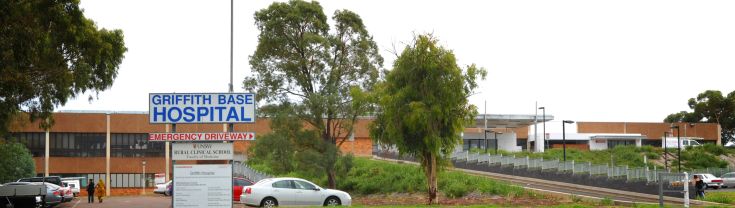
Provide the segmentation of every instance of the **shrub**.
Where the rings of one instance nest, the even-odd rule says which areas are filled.
[[[467,187],[462,184],[450,184],[449,186],[445,187],[444,187],[443,191],[445,195],[446,196],[450,198],[457,198],[465,196],[468,192],[468,187]]]
[[[576,195],[571,195],[571,198],[572,202],[577,203],[581,202],[582,200],[582,198]]]
[[[20,178],[35,176],[35,163],[29,150],[23,144],[12,142],[4,143],[0,143],[0,166],[0,183],[15,181]]]

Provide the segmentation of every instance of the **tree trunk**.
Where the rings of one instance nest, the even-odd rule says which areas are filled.
[[[331,169],[327,171],[328,183],[328,187],[331,189],[336,189],[336,171],[333,169]]]
[[[428,204],[430,205],[434,204],[438,204],[437,192],[438,190],[436,168],[436,156],[430,153],[428,153],[426,159],[427,157],[426,164],[426,169],[425,173],[427,177],[429,197],[428,200]]]

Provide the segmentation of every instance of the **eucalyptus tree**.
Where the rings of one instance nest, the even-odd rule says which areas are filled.
[[[437,180],[437,171],[447,164],[447,157],[462,140],[461,134],[466,125],[472,124],[477,113],[477,107],[468,103],[468,98],[478,86],[477,78],[485,79],[486,73],[484,69],[471,65],[463,69],[457,65],[455,56],[452,51],[438,45],[436,39],[429,35],[420,35],[415,38],[413,43],[405,48],[394,63],[393,69],[388,72],[385,81],[379,84],[372,97],[373,101],[377,103],[378,111],[376,119],[371,125],[371,137],[381,145],[393,145],[399,150],[401,154],[413,156],[419,160],[427,179],[429,198],[428,204],[436,203],[438,187]]]
[[[370,91],[378,79],[383,60],[378,52],[378,48],[359,15],[347,10],[336,10],[332,17],[333,27],[330,27],[328,19],[319,3],[315,1],[308,2],[297,0],[286,2],[277,2],[255,13],[255,25],[260,32],[257,47],[250,59],[253,74],[244,79],[244,89],[255,92],[261,104],[270,105],[289,103],[295,110],[294,118],[309,124],[310,127],[319,131],[318,135],[324,142],[312,148],[320,153],[321,159],[316,159],[324,169],[328,179],[328,186],[332,188],[336,186],[335,176],[336,172],[335,167],[339,153],[338,148],[351,134],[357,117],[366,113],[369,109],[365,102],[353,102],[353,92]]]
[[[41,119],[41,127],[47,128],[54,122],[50,117],[55,107],[66,103],[68,99],[86,91],[100,92],[107,89],[112,85],[127,49],[124,45],[123,32],[118,30],[99,29],[92,20],[85,17],[78,0],[45,1],[41,0],[2,0],[0,4],[0,133],[7,133],[10,121],[21,112],[26,112],[30,120]]]

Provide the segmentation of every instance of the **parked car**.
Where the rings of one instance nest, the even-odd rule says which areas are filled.
[[[161,194],[165,194],[163,195],[168,196],[167,189],[168,185],[173,181],[167,181],[169,182],[158,184],[156,184],[156,189],[155,187],[154,193]]]
[[[62,186],[60,187],[60,191],[63,198],[63,201],[61,202],[69,202],[73,200],[75,196],[74,195],[72,189],[68,184],[69,183],[62,182]]]
[[[42,199],[46,192],[47,187],[42,184],[38,185],[32,184],[29,182],[12,182],[5,185],[0,185],[0,207],[32,207],[39,208],[44,206]]]
[[[240,201],[240,197],[245,186],[250,186],[254,184],[251,180],[245,178],[241,178],[233,177],[233,183],[232,181],[233,187],[233,201]]]
[[[44,203],[46,207],[52,207],[61,204],[63,201],[63,197],[61,194],[61,187],[51,183],[45,182],[47,183],[39,182],[13,182],[4,184],[5,187],[12,186],[17,186],[40,185],[46,185],[46,195],[42,198]],[[28,206],[28,204],[24,204],[19,207],[24,207]]]
[[[709,174],[703,174],[699,173],[701,174],[692,174],[695,175],[702,179],[705,184],[705,189],[710,188],[717,189],[723,186],[723,180],[720,178],[713,176],[715,175]]]
[[[49,176],[47,177],[40,177],[22,178],[17,181],[18,182],[43,182],[50,183],[54,184],[58,186],[62,186],[62,182],[61,177],[57,176]]]
[[[66,178],[61,178],[62,182],[66,182],[72,190],[74,196],[76,197],[80,192],[83,187],[83,183],[81,182],[86,182],[86,178],[84,177],[64,177]]]
[[[723,181],[723,188],[726,187],[735,187],[735,172],[732,172],[724,174],[720,177]]]
[[[677,148],[680,144],[682,148],[685,148],[695,146],[701,146],[701,144],[697,141],[693,139],[690,139],[694,137],[684,137],[680,138],[674,137],[667,137],[665,141],[666,141],[665,145],[662,141],[662,146],[660,147],[673,148]]]
[[[169,196],[173,196],[173,187],[174,183],[170,182],[166,187],[166,192],[165,190],[164,195]]]
[[[268,179],[264,179],[251,186],[246,186],[244,191],[240,198],[241,202],[249,206],[274,207],[281,205],[291,206],[295,205],[322,206],[351,205],[352,200],[350,195],[345,192],[337,190],[321,188],[313,183],[303,179],[295,178],[272,178]]]

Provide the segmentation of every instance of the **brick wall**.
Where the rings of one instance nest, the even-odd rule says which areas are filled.
[[[634,122],[578,122],[577,125],[578,129],[578,133],[627,133],[631,134],[638,133],[643,135],[649,139],[659,139],[663,137],[664,132],[672,132],[670,128],[671,124],[667,123],[656,123]],[[705,139],[703,140],[714,141],[720,140],[721,136],[719,133],[719,124],[713,123],[675,123],[674,125],[680,126],[680,132],[682,137],[700,137]],[[678,132],[674,128],[672,136],[676,136]]]
[[[49,164],[49,168],[52,174],[77,173],[104,173],[106,169],[105,157],[50,157]],[[146,161],[146,173],[161,173],[165,172],[165,158],[161,157],[135,158],[122,158],[112,157],[110,160],[110,169],[111,173],[142,173],[142,168],[141,163],[144,158]],[[40,173],[44,172],[43,157],[33,157],[36,165],[36,172]]]
[[[372,156],[372,142],[371,138],[367,137],[357,137],[352,141],[346,141],[340,146],[340,150],[344,153],[351,153],[357,156],[367,157]]]

